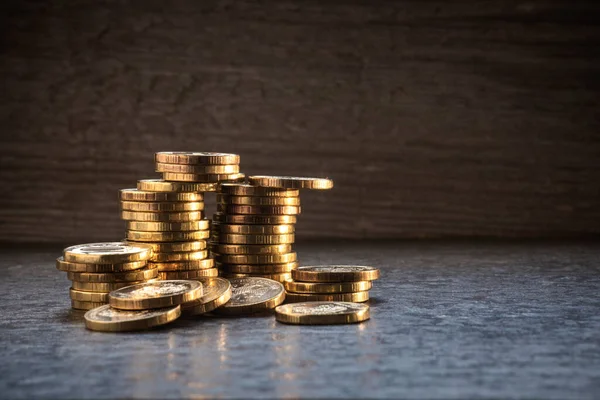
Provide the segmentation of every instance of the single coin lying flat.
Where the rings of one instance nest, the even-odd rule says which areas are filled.
[[[281,305],[276,308],[276,320],[288,324],[313,325],[338,324],[343,324],[356,323],[370,319],[370,309],[368,305],[349,302],[321,301]]]
[[[86,327],[91,330],[109,332],[142,330],[166,324],[175,320],[181,315],[181,310],[180,305],[163,308],[136,311],[115,309],[108,305],[95,308],[87,312],[84,316]]]
[[[293,271],[293,280],[303,282],[340,282],[363,281],[370,281],[378,279],[380,274],[379,269],[369,266],[341,265],[323,265],[321,266],[303,266]]]

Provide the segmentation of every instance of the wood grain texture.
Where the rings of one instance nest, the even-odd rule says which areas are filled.
[[[245,173],[332,176],[337,186],[330,192],[303,194],[303,211],[297,228],[300,237],[403,237],[482,236],[515,237],[597,235],[600,231],[600,120],[598,111],[600,86],[600,29],[596,23],[600,13],[599,2],[535,1],[248,1],[46,1],[8,1],[0,5],[2,89],[0,93],[0,178],[4,191],[0,199],[0,241],[83,241],[121,238],[124,227],[118,216],[117,189],[134,186],[137,179],[153,177],[152,153],[161,150],[223,151],[240,153]]]

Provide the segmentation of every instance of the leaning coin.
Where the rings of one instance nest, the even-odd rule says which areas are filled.
[[[156,171],[159,172],[186,173],[184,174],[230,174],[239,173],[239,165],[232,164],[228,165],[199,165],[179,164],[157,163],[156,166]]]
[[[266,278],[250,277],[236,278],[230,280],[233,292],[230,301],[223,306],[215,310],[216,313],[227,315],[241,315],[273,309],[284,301],[285,297],[285,291],[282,284]]]
[[[158,268],[159,272],[180,271],[190,271],[204,269],[209,269],[214,268],[214,259],[206,259],[202,260],[191,260],[187,261],[167,262],[154,262],[148,263]]]
[[[300,192],[296,189],[273,188],[263,187],[241,183],[222,183],[220,186],[220,191],[225,194],[241,196],[250,196],[273,197],[298,197]]]
[[[308,282],[340,282],[369,281],[379,279],[380,272],[378,268],[367,266],[341,265],[324,265],[322,266],[303,266],[293,271],[293,278],[295,281]]]
[[[240,160],[240,156],[236,154],[209,152],[157,152],[155,155],[155,161],[162,163],[197,165],[218,165],[239,164]]]
[[[73,309],[82,310],[89,310],[106,305],[106,303],[102,302],[89,302],[85,301],[71,300],[71,305]]]
[[[181,315],[180,305],[149,310],[132,311],[115,309],[108,305],[103,306],[90,310],[84,315],[86,327],[91,330],[109,332],[142,330],[166,324],[175,320]]]
[[[206,192],[214,192],[218,190],[219,184],[217,183],[179,182],[170,182],[160,179],[147,179],[143,180],[139,180],[136,187],[140,190],[154,192],[197,192],[201,193]]]
[[[342,282],[323,283],[307,282],[299,282],[290,280],[283,283],[288,292],[313,294],[346,293],[369,291],[372,287],[372,281]]]
[[[257,224],[261,225],[280,224],[295,224],[298,218],[294,215],[234,215],[217,212],[213,215],[213,220],[216,222],[235,224]]]
[[[121,201],[121,206],[122,210],[138,212],[183,212],[200,211],[204,209],[204,202],[149,202]]]
[[[303,302],[310,301],[335,301],[354,302],[358,303],[363,302],[369,300],[369,291],[361,291],[363,292],[345,293],[315,294],[293,293],[287,291],[286,298],[286,302],[291,303]]]
[[[150,246],[141,244],[133,244],[122,242],[105,242],[101,243],[91,243],[72,246],[64,249],[64,260],[69,262],[101,264],[114,264],[146,260],[150,258],[152,254],[152,249]]]
[[[108,303],[108,293],[96,292],[89,292],[81,291],[70,288],[69,290],[70,298],[73,300],[87,302],[95,302],[104,303],[104,304]]]
[[[168,280],[149,283],[143,283],[112,291],[109,295],[109,304],[114,308],[130,310],[140,310],[167,307],[195,300],[201,297],[203,293],[201,283],[197,281],[185,280]]]
[[[202,278],[198,278],[203,285],[203,289],[204,293],[202,297],[197,300],[187,303],[181,305],[183,315],[196,315],[210,312],[228,302],[232,295],[232,287],[230,283],[227,279],[216,277],[204,277]]]
[[[299,197],[270,197],[248,196],[237,196],[225,195],[219,194],[216,201],[228,205],[242,205],[265,206],[300,206],[300,201]]]
[[[253,175],[248,178],[250,184],[266,187],[274,187],[294,189],[331,189],[333,186],[333,180],[326,178],[300,177],[278,176],[271,176]]]
[[[201,202],[205,199],[202,193],[194,192],[167,192],[147,191],[131,188],[129,189],[122,189],[120,192],[120,199],[124,201],[164,202]]]
[[[143,281],[156,278],[158,277],[158,269],[149,266],[138,270],[124,272],[106,273],[91,273],[67,272],[67,278],[72,281],[82,282],[99,283],[128,282]]]
[[[305,302],[278,306],[275,310],[276,314],[276,320],[280,322],[289,324],[312,325],[341,324],[355,323],[364,321],[370,319],[370,311],[368,305],[349,302],[319,302]]]
[[[145,283],[144,281],[126,282],[97,283],[95,282],[84,282],[72,281],[71,285],[73,289],[81,291],[93,292],[108,293],[114,290],[122,288],[141,283]],[[153,282],[158,281],[158,279],[152,279],[145,282]]]
[[[203,277],[217,277],[219,274],[217,268],[210,268],[206,269],[189,270],[175,271],[163,271],[159,272],[160,278],[164,280],[196,280]]]
[[[68,272],[89,272],[98,273],[121,272],[137,270],[146,266],[148,261],[137,261],[115,264],[96,264],[68,262],[67,263],[62,256],[56,259],[56,268],[61,271]]]

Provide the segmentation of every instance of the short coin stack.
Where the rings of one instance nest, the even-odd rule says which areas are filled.
[[[56,262],[56,268],[67,273],[68,279],[72,281],[70,292],[71,304],[74,309],[88,310],[108,303],[108,293],[113,290],[138,283],[158,280],[158,270],[147,263],[152,255],[152,247],[144,244],[130,244],[122,242],[108,242],[106,243],[94,243],[72,246],[64,249],[63,256],[58,258]]]
[[[164,181],[216,183],[230,181],[239,181],[245,178],[244,174],[240,173],[240,169],[239,165],[240,159],[239,155],[224,153],[192,152],[160,152],[155,154],[156,166],[156,171],[162,173]]]
[[[289,303],[322,301],[331,302],[366,302],[369,298],[369,291],[372,286],[372,281],[379,278],[379,269],[368,266],[336,265],[326,265],[322,266],[304,266],[292,271],[292,280],[288,280],[283,283],[286,289],[286,301]]]

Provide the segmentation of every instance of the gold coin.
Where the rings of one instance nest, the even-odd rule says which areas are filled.
[[[228,165],[200,165],[178,164],[156,163],[156,171],[159,172],[186,173],[184,174],[230,174],[239,173],[239,165],[232,164]]]
[[[228,302],[230,300],[232,293],[232,287],[230,283],[227,279],[216,277],[201,277],[203,278],[198,278],[203,285],[204,294],[201,298],[192,302],[181,304],[183,315],[197,315],[206,313],[212,311]]]
[[[202,277],[218,277],[218,270],[215,268],[209,268],[207,269],[186,270],[176,271],[163,271],[159,272],[161,279],[166,280],[175,280],[179,279],[186,280],[195,280]]]
[[[71,305],[73,309],[82,310],[90,310],[106,305],[106,303],[100,302],[87,302],[83,301],[71,300]]]
[[[99,264],[77,263],[64,261],[62,256],[56,259],[56,268],[61,271],[68,272],[92,272],[97,273],[120,272],[135,270],[145,267],[147,265],[147,261],[139,261],[117,264]]]
[[[192,192],[166,192],[146,191],[130,188],[132,189],[122,189],[120,192],[120,199],[124,201],[151,202],[201,202],[205,199],[202,193]]]
[[[266,245],[248,245],[226,244],[217,243],[217,244],[212,245],[212,250],[216,253],[224,255],[249,255],[256,254],[254,255],[263,254],[283,254],[292,252],[292,244]]]
[[[108,303],[108,293],[96,292],[89,292],[81,291],[70,288],[69,290],[70,298],[73,300],[87,302],[99,302],[104,304]]]
[[[326,283],[304,282],[298,282],[290,280],[283,284],[288,292],[313,294],[328,293],[347,293],[367,291],[372,288],[372,281],[366,281],[348,282]]]
[[[144,283],[144,281],[128,282],[101,283],[72,281],[71,285],[74,290],[84,291],[91,292],[95,292],[108,293],[114,290],[140,283]],[[154,282],[159,280],[157,278],[152,280],[148,280],[147,282]]]
[[[297,215],[301,213],[301,208],[296,206],[255,206],[233,205],[225,205],[221,203],[217,203],[217,211],[222,212],[229,214],[239,214],[246,215],[244,214],[259,215],[263,214],[270,215]]]
[[[180,271],[187,271],[205,269],[209,269],[214,267],[214,259],[204,259],[202,260],[176,261],[174,262],[155,262],[149,263],[158,268],[159,272]]]
[[[231,224],[227,224],[215,223],[213,224],[215,232],[235,234],[287,234],[294,233],[295,229],[295,226],[291,224],[283,225],[253,225]]]
[[[160,163],[181,164],[192,164],[209,165],[214,164],[218,165],[239,164],[240,160],[240,156],[236,154],[208,152],[159,152],[155,154],[155,161]]]
[[[319,189],[321,190],[333,188],[333,181],[327,178],[298,177],[276,176],[269,176],[255,175],[253,176],[249,176],[249,183],[253,185],[265,187],[273,187],[295,189]]]
[[[130,244],[122,242],[104,242],[102,243],[91,243],[72,246],[65,249],[63,256],[65,261],[79,263],[102,264],[115,264],[147,260],[152,256],[152,247],[141,244]]]
[[[160,242],[183,241],[192,240],[194,241],[209,238],[210,234],[209,230],[170,232],[155,232],[133,231],[129,230],[127,233],[127,240],[138,241]]]
[[[203,220],[205,214],[201,211],[183,212],[166,212],[162,213],[154,212],[138,212],[123,210],[121,214],[122,219],[127,220],[150,222],[182,222]]]
[[[225,194],[241,196],[250,196],[273,197],[298,197],[300,192],[296,189],[269,188],[240,183],[223,183],[220,187],[220,191]]]
[[[67,272],[67,278],[72,281],[83,282],[108,283],[117,282],[127,282],[144,281],[150,279],[158,278],[158,269],[149,266],[142,269],[132,271],[111,273],[89,273]]]
[[[370,319],[370,310],[368,305],[349,302],[320,302],[307,302],[283,305],[279,306],[275,309],[277,321],[288,324],[311,325],[342,324],[356,323]]]
[[[142,202],[122,201],[121,204],[122,210],[142,212],[169,212],[200,211],[204,209],[204,202]]]
[[[285,291],[282,284],[269,279],[256,277],[244,277],[230,280],[232,287],[232,295],[230,301],[214,311],[220,314],[231,315],[241,315],[273,309],[284,301],[285,297]]]
[[[151,260],[153,262],[167,262],[186,261],[205,260],[208,256],[208,250],[200,250],[202,251],[186,252],[180,252],[160,253],[154,254]]]
[[[369,291],[361,291],[363,292],[343,293],[317,294],[293,293],[287,291],[286,297],[286,301],[290,303],[304,302],[311,301],[332,301],[355,302],[355,303],[362,302],[369,300]]]
[[[300,206],[300,197],[270,197],[248,196],[237,196],[221,195],[217,194],[217,202],[227,205],[244,205],[267,206]]]
[[[324,265],[322,266],[308,266],[300,267],[294,271],[292,276],[295,281],[306,282],[346,282],[369,281],[378,279],[380,274],[379,269],[373,267],[367,266],[339,265]]]
[[[271,274],[288,273],[297,268],[299,263],[295,262],[288,262],[290,263],[274,264],[228,264],[216,263],[217,268],[222,271],[229,273],[256,274]]]
[[[245,174],[241,173],[227,174],[190,174],[178,173],[164,172],[163,175],[164,180],[170,181],[187,182],[215,183],[225,181],[239,181],[245,179]]]
[[[292,253],[280,254],[256,254],[234,255],[215,254],[215,261],[226,264],[281,264],[297,261],[297,254],[293,251]]]
[[[220,243],[239,244],[266,244],[270,245],[275,244],[282,244],[293,243],[295,239],[295,234],[269,235],[248,235],[226,234],[220,234],[218,238]]]
[[[233,273],[229,273],[223,272],[221,276],[225,278],[230,279],[248,277],[259,277],[276,281],[276,282],[283,283],[287,280],[291,280],[291,273],[265,274],[253,274]]]
[[[207,230],[211,227],[208,219],[204,219],[196,221],[180,222],[155,222],[133,221],[127,221],[127,229],[136,231],[157,232],[186,231]]]
[[[154,253],[178,252],[182,252],[197,251],[206,249],[207,245],[206,240],[201,240],[197,241],[175,242],[160,242],[146,243],[152,247]],[[129,240],[127,242],[136,243],[138,242]]]
[[[181,309],[179,305],[163,308],[148,310],[133,311],[127,310],[121,310],[113,308],[109,305],[104,305],[87,312],[84,316],[86,328],[92,330],[110,332],[143,330],[166,324],[175,320],[181,315]]]
[[[180,304],[198,299],[202,296],[203,292],[201,283],[197,281],[187,280],[168,280],[149,283],[143,283],[112,291],[109,295],[109,304],[114,308],[130,310],[140,310],[167,307]]]
[[[219,184],[217,183],[197,183],[175,182],[170,182],[160,179],[148,179],[144,180],[139,180],[137,184],[138,190],[153,192],[201,192],[199,193],[208,192],[214,192],[218,190]]]
[[[268,225],[295,224],[298,218],[294,215],[231,215],[218,212],[213,215],[214,222],[217,222],[233,224],[249,224]]]

